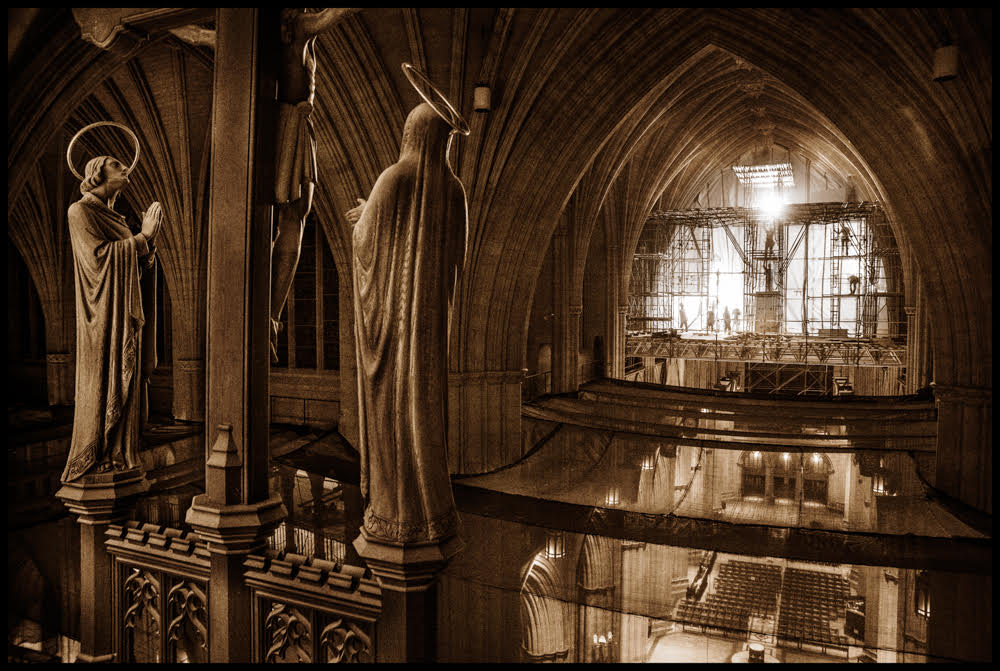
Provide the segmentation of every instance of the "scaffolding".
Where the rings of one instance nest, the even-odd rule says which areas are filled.
[[[630,284],[628,326],[631,331],[659,331],[672,328],[682,330],[692,327],[707,311],[708,289],[712,251],[711,227],[666,219],[652,219],[644,229],[634,254]],[[698,313],[689,315],[679,301],[679,297],[695,297],[699,305]]]
[[[785,263],[787,244],[787,227],[760,215],[756,210],[748,210],[743,228],[744,234],[743,248],[745,261],[744,284],[743,330],[761,333],[777,333],[782,331],[781,325],[784,312]]]
[[[756,208],[730,207],[653,213],[646,224],[632,267],[627,356],[755,364],[755,387],[809,394],[829,386],[830,375],[816,369],[808,374],[796,372],[797,367],[880,367],[887,370],[904,366],[906,336],[901,264],[894,238],[882,208],[876,203],[817,203],[788,205],[780,216],[767,216]],[[714,330],[706,318],[711,309],[717,314],[723,302],[733,306],[733,291],[743,314],[733,317],[731,335],[716,318]],[[731,275],[729,293],[718,291],[719,272]],[[696,306],[683,320],[679,307],[682,302]]]
[[[824,268],[824,288],[822,295],[806,299],[820,302],[818,330],[820,334],[872,338],[897,338],[904,334],[902,307],[903,298],[901,265],[897,248],[887,221],[882,210],[868,203],[868,207],[841,208],[841,216],[827,224],[824,254],[821,258]]]
[[[718,270],[712,268],[712,231],[722,229],[742,262],[743,283],[742,312],[733,332],[876,338],[897,338],[905,335],[901,266],[898,251],[887,220],[880,206],[874,203],[815,203],[788,205],[780,217],[770,218],[755,208],[737,207],[655,212],[649,218],[634,256],[629,299],[629,331],[647,332],[672,328],[679,330],[705,330],[708,311],[719,307],[711,289]],[[695,306],[682,326],[678,306],[680,297],[696,298],[687,304]],[[801,273],[815,276],[793,284],[789,281],[789,266],[796,262]]]

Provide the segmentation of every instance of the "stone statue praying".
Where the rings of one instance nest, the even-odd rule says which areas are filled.
[[[458,534],[458,524],[447,460],[449,310],[466,251],[467,207],[465,190],[447,162],[451,127],[429,104],[415,106],[405,121],[399,160],[380,175],[368,199],[348,214],[350,220],[358,219],[353,231],[353,270],[360,423],[361,488],[365,501],[363,535],[380,541],[399,544],[440,542]]]
[[[126,225],[125,217],[113,209],[117,197],[128,181],[128,169],[114,157],[100,156],[87,162],[80,189],[84,196],[68,208],[68,223],[74,260],[77,327],[75,410],[69,457],[61,478],[64,484],[91,473],[129,470],[138,466],[138,447],[144,404],[144,381],[156,363],[152,304],[144,304],[140,276],[153,274],[155,259],[154,242],[161,228],[163,214],[160,204],[154,201],[143,215],[141,230],[137,235]]]

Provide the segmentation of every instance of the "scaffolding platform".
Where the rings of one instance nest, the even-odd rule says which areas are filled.
[[[678,337],[631,334],[626,337],[626,356],[755,363],[786,363],[835,366],[905,367],[905,342],[880,339],[821,337],[794,335],[775,336],[745,333],[724,338],[686,334]]]

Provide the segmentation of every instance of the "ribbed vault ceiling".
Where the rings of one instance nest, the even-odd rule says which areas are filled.
[[[545,250],[565,211],[582,215],[581,226],[616,225],[619,231],[605,234],[625,257],[641,223],[654,205],[684,209],[724,170],[756,148],[772,144],[801,154],[836,182],[854,174],[862,198],[884,201],[904,256],[914,252],[937,324],[977,324],[976,328],[934,332],[936,353],[957,362],[954,375],[988,385],[991,345],[990,284],[965,282],[964,277],[991,277],[991,192],[991,14],[942,10],[783,10],[391,8],[367,9],[320,38],[317,117],[321,182],[315,208],[342,273],[349,272],[349,227],[342,214],[370,190],[379,172],[396,160],[404,114],[419,100],[399,70],[403,60],[420,65],[469,118],[473,133],[459,144],[455,164],[469,194],[470,232],[469,269],[462,281],[455,320],[453,370],[518,370],[522,364],[524,332]],[[206,54],[161,33],[132,53],[104,53],[82,41],[68,11],[34,17],[46,30],[23,29],[23,45],[9,45],[8,200],[9,213],[17,207],[34,162],[85,118],[84,100],[118,69],[116,99],[155,123],[147,133],[150,191],[179,194],[176,207],[194,209],[201,186],[198,166],[179,167],[173,137],[183,137],[197,155],[199,135],[185,130],[198,112],[177,103],[196,81],[162,48],[181,50],[192,63]],[[947,39],[961,41],[962,76],[945,87],[931,80],[933,50]],[[480,82],[493,87],[493,109],[485,115],[472,112],[472,90]],[[28,49],[35,38],[45,39],[46,49]],[[614,193],[614,217],[607,212],[608,195]],[[114,117],[119,104],[104,106]]]

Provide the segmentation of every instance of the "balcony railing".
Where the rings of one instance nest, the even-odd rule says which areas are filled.
[[[304,662],[309,663],[374,662],[375,643],[374,638],[375,622],[381,610],[381,589],[362,567],[340,566],[334,562],[292,554],[274,556],[268,555],[249,555],[244,565],[246,582],[251,591],[254,639],[253,659],[257,662]]]
[[[342,565],[343,554],[330,547],[329,556],[338,558],[333,561],[267,549],[248,556],[244,564],[244,578],[251,595],[253,640],[249,642],[255,662],[374,662],[374,625],[381,611],[381,589],[365,568]],[[124,525],[110,525],[105,543],[112,560],[112,603],[114,648],[118,662],[209,662],[209,598],[210,557],[206,543],[196,533],[153,524],[131,521]],[[293,533],[303,530],[292,527]]]

